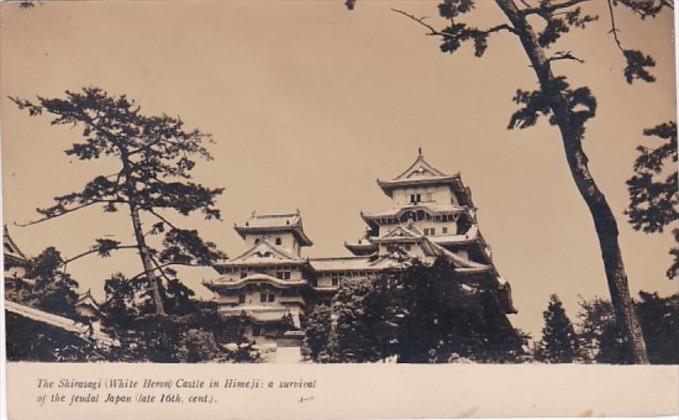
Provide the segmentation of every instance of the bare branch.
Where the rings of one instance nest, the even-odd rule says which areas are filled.
[[[429,30],[428,36],[439,36],[445,38],[453,38],[455,37],[451,34],[438,30],[431,25],[425,22],[426,17],[421,17],[419,18],[409,13],[399,9],[392,8],[391,10],[396,13],[400,14],[418,23]],[[504,30],[516,34],[516,31],[510,25],[506,24],[500,24],[490,28],[486,30],[478,30],[478,34],[488,34],[498,32]]]
[[[590,1],[592,0],[568,0],[558,4],[538,6],[520,10],[518,11],[520,15],[524,15],[525,16],[534,14],[541,15],[546,14],[550,14],[558,10],[568,8],[584,2]]]
[[[435,35],[442,36],[446,35],[437,30],[432,26],[425,22],[426,17],[419,18],[409,13],[402,10],[392,8],[391,10],[396,13],[400,14],[418,23],[426,28],[431,32],[427,34],[433,36]]]
[[[166,218],[162,216],[158,213],[152,209],[148,208],[150,209],[143,209],[150,213],[169,226],[173,229],[177,230],[181,230],[179,228],[172,223]]]
[[[607,4],[608,6],[611,24],[611,30],[609,31],[613,36],[615,42],[617,46],[623,54],[625,53],[625,49],[624,49],[618,36],[619,31],[616,26],[615,20],[615,16],[613,6],[611,0],[607,0]]]
[[[585,61],[573,55],[570,51],[566,51],[566,52],[561,51],[559,52],[558,52],[553,56],[547,59],[548,62],[551,62],[559,60],[572,60],[582,64]]]
[[[156,267],[154,271],[159,271],[163,278],[164,278],[169,284],[170,280],[165,271],[161,265],[151,253],[149,253],[149,257],[154,265]]]

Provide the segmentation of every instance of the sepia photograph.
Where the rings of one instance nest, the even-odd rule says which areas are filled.
[[[574,378],[606,372],[637,375],[642,364],[668,381],[657,410],[677,403],[679,352],[679,204],[677,188],[674,0],[178,1],[77,1],[21,0],[0,3],[0,96],[5,351],[9,403],[20,402],[11,385],[22,368],[44,373],[61,365],[139,374],[171,364],[196,373],[245,364],[262,373],[281,365],[326,366],[339,373],[357,363],[369,369],[456,369],[479,368],[479,384],[509,366],[514,377],[544,367]],[[196,382],[149,377],[138,383],[73,376],[56,378],[54,388],[203,388]],[[259,388],[259,381],[234,377],[219,380],[219,388]],[[316,379],[304,377],[278,383],[277,388],[315,388]],[[53,404],[101,403],[75,394]],[[146,401],[137,395],[110,397],[115,404]],[[478,416],[484,412],[440,412],[436,415]],[[36,379],[37,388],[51,387],[49,379]]]

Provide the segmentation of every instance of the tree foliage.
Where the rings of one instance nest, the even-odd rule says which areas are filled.
[[[107,355],[108,360],[132,362],[187,363],[210,362],[259,362],[261,357],[257,349],[243,335],[245,319],[237,317],[224,318],[219,314],[215,305],[210,303],[192,302],[190,306],[179,312],[168,311],[168,316],[159,316],[154,313],[152,305],[145,302],[134,286],[128,288],[129,283],[119,276],[115,276],[107,282],[107,302],[102,306],[104,330],[119,340],[120,345]]]
[[[302,348],[305,355],[315,362],[326,362],[331,361],[328,349],[332,327],[332,322],[331,318],[332,314],[330,307],[324,304],[319,304],[312,311],[305,319],[305,335]]]
[[[312,359],[321,362],[372,362],[394,357],[401,363],[445,363],[464,358],[485,362],[490,361],[496,362],[515,361],[522,354],[527,337],[511,328],[502,315],[490,290],[472,290],[465,288],[457,278],[452,267],[445,259],[439,259],[430,267],[416,261],[404,270],[392,270],[374,279],[349,280],[343,283],[329,306],[319,306],[310,315],[305,331],[306,335],[305,344]]]
[[[63,270],[63,258],[60,252],[53,247],[48,247],[40,253],[37,257],[31,258],[27,261],[26,272],[23,277],[14,279],[10,282],[6,282],[6,299],[30,306],[52,313],[70,318],[76,318],[75,304],[78,298],[78,282]]]
[[[644,135],[656,138],[661,142],[657,147],[637,146],[639,154],[634,164],[634,175],[627,182],[630,199],[630,203],[626,213],[634,229],[648,233],[663,232],[665,228],[679,220],[679,199],[677,195],[678,188],[677,155],[677,131],[676,122],[670,121],[658,125],[652,128],[644,130]],[[679,246],[671,249],[670,253],[675,260],[667,271],[668,278],[675,278],[679,269]],[[679,245],[679,228],[674,228],[673,233],[675,240]]]
[[[13,361],[65,362],[89,362],[106,360],[106,356],[97,347],[95,343],[76,336],[61,329],[14,314],[6,310],[5,323],[6,329],[7,359]]]

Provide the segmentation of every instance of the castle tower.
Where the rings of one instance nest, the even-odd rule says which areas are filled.
[[[441,255],[448,258],[461,276],[472,287],[476,286],[495,291],[503,313],[514,313],[509,284],[501,277],[492,261],[491,251],[479,229],[470,189],[463,183],[459,173],[450,176],[427,162],[419,148],[416,160],[397,176],[389,180],[376,180],[384,193],[392,199],[392,207],[384,211],[370,213],[362,211],[361,216],[368,227],[366,234],[356,242],[345,243],[346,248],[357,257],[372,257],[374,266],[380,261],[388,262],[395,255],[402,254],[429,263]]]
[[[245,331],[246,338],[263,348],[270,346],[299,346],[303,335],[300,329],[300,316],[305,312],[305,296],[310,291],[309,278],[312,274],[308,260],[301,257],[301,248],[313,244],[304,232],[300,212],[276,214],[252,214],[251,218],[242,225],[235,225],[234,229],[243,239],[249,248],[241,254],[213,267],[222,275],[215,280],[202,283],[209,289],[213,291],[221,313],[226,316],[236,316],[245,315],[250,321]]]

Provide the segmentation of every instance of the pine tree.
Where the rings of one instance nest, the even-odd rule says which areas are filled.
[[[547,310],[542,313],[545,321],[545,325],[542,331],[543,335],[536,352],[536,359],[551,363],[572,363],[578,359],[579,349],[578,339],[573,326],[564,309],[561,301],[556,294],[551,294]]]
[[[75,157],[81,161],[109,159],[118,164],[118,170],[112,174],[101,174],[88,181],[81,190],[56,197],[53,206],[37,210],[42,217],[23,226],[41,223],[94,206],[102,206],[103,213],[115,213],[124,208],[128,213],[134,240],[130,245],[111,239],[96,239],[90,249],[63,262],[64,264],[91,254],[107,257],[114,251],[126,249],[135,250],[140,256],[141,272],[129,280],[144,282],[155,314],[164,315],[170,310],[185,310],[186,298],[194,292],[177,283],[176,272],[170,268],[175,265],[208,265],[224,256],[213,243],[203,241],[197,231],[178,227],[167,215],[171,211],[184,216],[200,211],[206,219],[220,219],[220,212],[215,207],[215,199],[222,192],[221,188],[208,188],[192,181],[192,172],[198,159],[212,159],[203,143],[212,141],[211,136],[198,130],[186,130],[180,118],[166,115],[150,116],[142,114],[139,105],[125,96],[113,96],[96,87],[88,87],[79,92],[67,91],[65,99],[38,97],[36,103],[24,99],[10,98],[19,108],[28,112],[30,116],[51,115],[51,125],[82,126],[82,138],[65,151],[66,155]],[[144,227],[142,216],[154,219],[149,229]],[[169,302],[163,297],[176,296],[182,303]],[[157,237],[155,246],[151,240]]]

